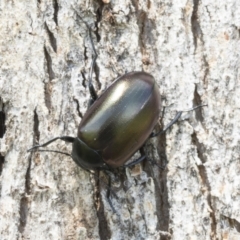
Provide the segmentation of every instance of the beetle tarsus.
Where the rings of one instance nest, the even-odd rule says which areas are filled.
[[[203,105],[199,105],[187,110],[183,110],[180,112],[187,112],[192,111],[205,106],[209,106],[206,104],[201,104]]]

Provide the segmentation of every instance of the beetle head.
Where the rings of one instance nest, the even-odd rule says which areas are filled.
[[[81,168],[91,170],[97,169],[106,168],[106,165],[101,157],[98,152],[87,146],[84,142],[79,139],[81,138],[76,137],[74,140],[73,144],[72,155],[73,160],[78,164]]]

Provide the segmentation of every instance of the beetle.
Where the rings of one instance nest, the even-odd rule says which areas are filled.
[[[78,128],[77,137],[65,136],[56,137],[43,144],[32,147],[27,151],[33,151],[40,147],[44,147],[59,139],[68,142],[72,143],[72,153],[67,155],[71,156],[78,166],[86,170],[109,170],[120,167],[127,167],[132,166],[144,160],[146,156],[142,150],[144,145],[148,138],[155,137],[163,133],[179,119],[183,111],[177,113],[176,117],[167,125],[163,131],[153,134],[153,130],[158,121],[161,109],[161,98],[159,89],[152,75],[145,72],[133,72],[127,73],[119,77],[104,91],[102,95],[98,97],[95,89],[92,83],[92,75],[94,67],[96,63],[97,55],[95,47],[92,38],[92,32],[90,27],[85,23],[88,29],[93,53],[93,58],[89,74],[88,88],[91,96],[89,103],[89,107],[82,119]],[[140,149],[141,156],[137,159],[128,164],[125,163]],[[189,110],[190,111],[202,106],[201,105]],[[52,151],[54,152],[63,153],[58,151]]]

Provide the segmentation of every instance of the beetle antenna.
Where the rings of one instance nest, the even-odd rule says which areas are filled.
[[[65,141],[65,142],[69,142],[73,143],[75,138],[68,136],[63,136],[61,137],[56,137],[50,140],[43,144],[39,145],[37,145],[27,150],[27,152],[33,152],[33,151],[38,149],[39,150],[37,151],[44,152],[51,152],[63,154],[72,158],[72,155],[66,152],[63,152],[55,150],[39,149],[37,148],[44,147],[59,139]],[[110,194],[113,193],[113,194],[117,199],[117,195],[114,192],[111,187],[111,182],[110,175],[108,174],[106,174],[107,171],[104,171],[106,175],[108,175],[109,179],[109,180],[108,184],[104,182],[105,186],[107,189],[107,199],[111,207],[115,214],[116,212],[116,210],[114,208],[110,198]],[[88,172],[96,177],[99,182],[100,180],[99,176],[95,173],[90,171],[91,170],[85,169],[84,170],[88,171]]]
[[[68,136],[62,136],[60,137],[56,137],[50,140],[45,143],[40,145],[36,145],[26,151],[29,152],[30,152],[38,148],[43,147],[44,147],[55,141],[59,139],[60,140],[64,140],[62,141],[73,143],[75,138]]]
[[[116,211],[114,207],[110,197],[111,196],[111,192],[116,198],[118,198],[114,191],[112,190],[111,185],[111,179],[110,175],[106,174],[106,171],[105,174],[108,175],[108,185],[107,183],[103,181],[104,184],[107,189],[107,200],[114,213],[116,213]],[[63,154],[72,158],[71,154],[67,153],[68,152],[63,152],[55,150],[47,150],[38,149],[39,152],[51,152]],[[83,170],[85,170],[91,174],[98,179],[96,180],[99,181],[100,181],[100,177],[94,172],[89,171],[91,170],[85,169]],[[28,150],[29,151],[27,152],[32,151],[36,148],[41,147],[42,147],[42,145],[38,145]],[[49,142],[53,142],[50,140],[51,141],[47,142],[49,145]],[[52,140],[54,140],[53,138]],[[45,144],[42,144],[45,145],[46,143]]]
[[[42,152],[51,152],[63,154],[67,156],[72,157],[71,154],[67,153],[68,152],[63,152],[55,150],[46,150],[48,149],[44,150],[40,149],[37,151]],[[29,152],[29,150],[31,150],[30,152],[33,152],[33,150],[30,149],[27,151]]]
[[[208,105],[199,105],[197,106],[196,106],[190,109],[177,112],[177,113],[173,120],[168,124],[167,125],[162,131],[156,133],[152,133],[150,136],[150,138],[152,138],[162,134],[166,132],[172,125],[176,123],[181,116],[183,112],[187,112],[195,110],[202,107],[206,106]]]

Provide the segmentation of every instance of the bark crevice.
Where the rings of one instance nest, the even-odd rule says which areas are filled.
[[[199,171],[199,175],[202,181],[202,185],[204,186],[205,194],[208,205],[211,210],[209,214],[209,215],[211,219],[211,230],[213,237],[213,239],[215,239],[217,235],[217,225],[214,206],[213,200],[211,194],[211,185],[208,178],[206,169],[204,166],[204,164],[207,160],[203,154],[206,150],[204,145],[200,143],[195,132],[192,135],[192,141],[195,146],[196,146],[198,158],[201,160],[202,164],[203,165],[197,165]]]
[[[58,27],[58,16],[59,6],[57,0],[53,0],[53,4],[54,12],[53,17],[54,21]]]
[[[51,46],[55,53],[57,52],[57,41],[54,35],[50,30],[48,27],[48,26],[45,22],[45,28],[47,33],[49,37],[49,41]],[[54,77],[54,74],[52,70],[51,75],[49,75],[51,78],[52,74]],[[47,61],[51,61],[49,63],[53,61],[49,60]]]
[[[240,221],[239,223],[236,219],[230,218],[221,214],[221,220],[225,222],[227,222],[227,223],[229,226],[230,227],[234,229],[238,232],[240,233]]]
[[[51,88],[50,84],[51,80],[55,78],[55,73],[53,72],[52,65],[52,59],[50,55],[47,50],[46,46],[44,46],[44,53],[46,61],[47,70],[50,82],[49,81],[45,83],[44,89],[45,97],[45,102],[46,106],[50,112],[50,110],[52,105],[51,100]]]
[[[200,32],[202,34],[199,21],[198,16],[198,10],[199,4],[199,0],[193,0],[193,9],[191,19],[192,32],[193,36],[193,41],[195,50],[195,52],[198,46],[198,42],[197,41],[199,37]]]
[[[76,103],[76,107],[78,114],[79,117],[82,118],[83,118],[83,115],[80,110],[80,107],[78,99],[77,100],[74,96],[73,98],[74,102]]]
[[[193,0],[193,10],[191,20],[192,31],[194,47],[194,53],[196,53],[198,48],[198,39],[200,40],[201,46],[202,57],[204,72],[203,77],[203,81],[205,84],[206,80],[206,79],[209,73],[209,65],[206,57],[203,50],[205,44],[204,41],[203,37],[204,37],[200,23],[198,14],[199,4],[200,0]]]
[[[100,1],[99,2],[99,6],[96,12],[96,16],[95,27],[96,30],[94,32],[96,36],[97,42],[100,42],[101,38],[100,32],[99,29],[99,23],[101,22],[102,18],[102,12],[104,4]],[[101,82],[99,78],[100,72],[100,67],[99,69],[98,65],[96,61],[93,71],[94,71],[96,80],[98,87],[99,91],[101,88]]]
[[[31,172],[32,156],[32,152],[28,158],[28,165],[25,176],[25,190],[21,198],[20,203],[19,212],[20,218],[19,227],[19,232],[22,233],[24,232],[27,222],[28,215],[29,209],[29,202],[28,197],[31,193]],[[34,111],[33,123],[34,121],[33,128],[34,136],[33,145],[34,145],[38,142],[39,142],[40,135],[39,128],[39,121],[36,109]]]
[[[100,177],[99,172],[98,170],[97,175],[95,175],[95,183],[96,181],[95,190],[95,199],[96,197],[95,204],[99,225],[99,236],[100,240],[111,239],[111,231],[109,228],[108,222],[106,218],[104,213],[105,211],[103,201],[102,201],[100,192],[103,190],[100,183]]]
[[[156,212],[158,219],[159,225],[159,229],[162,231],[168,231],[169,229],[169,208],[168,197],[167,176],[167,172],[168,172],[166,167],[168,160],[167,162],[166,145],[166,134],[164,133],[158,137],[158,151],[159,159],[158,164],[166,169],[163,169],[165,170],[159,169],[159,175],[157,179],[154,178],[155,185],[156,191],[156,203],[158,211]],[[163,126],[163,123],[161,119],[161,126]]]
[[[1,98],[0,99],[0,139],[3,138],[6,131],[6,127],[5,123],[6,117],[4,110],[4,104]],[[0,176],[1,176],[4,163],[5,159],[3,155],[0,152]]]
[[[198,92],[197,90],[197,86],[195,83],[194,97],[193,102],[193,106],[197,106],[202,105],[202,102],[201,97]],[[195,110],[196,117],[196,121],[197,120],[201,122],[205,121],[204,120],[202,113],[202,108],[199,108]]]
[[[82,79],[83,77],[82,85],[85,89],[87,86],[86,84],[87,80],[85,74],[85,73],[82,69],[81,73]]]

